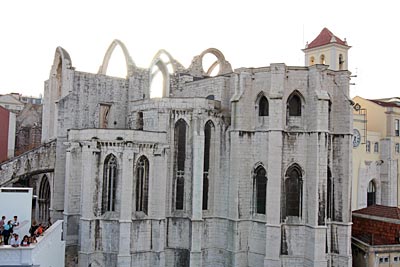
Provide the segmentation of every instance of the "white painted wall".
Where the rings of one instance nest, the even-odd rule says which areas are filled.
[[[6,222],[9,220],[13,220],[13,216],[18,216],[18,220],[20,224],[18,227],[14,228],[14,233],[18,233],[21,239],[25,235],[29,235],[29,231],[31,224],[32,198],[32,188],[0,188],[0,216],[6,215]]]

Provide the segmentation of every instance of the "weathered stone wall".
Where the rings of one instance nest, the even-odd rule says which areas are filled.
[[[152,69],[140,69],[131,64],[128,79],[115,78],[100,74],[77,72],[70,66],[71,60],[65,51],[58,48],[51,78],[47,81],[43,122],[45,128],[42,141],[57,137],[52,210],[54,217],[64,217],[64,229],[68,255],[67,265],[92,266],[326,266],[330,261],[335,266],[351,266],[350,241],[351,141],[352,121],[348,96],[349,73],[345,71],[335,72],[322,65],[307,67],[289,67],[284,64],[273,64],[269,67],[232,70],[219,51],[212,49],[222,67],[218,76],[211,77],[201,67],[202,54],[195,58],[188,69],[177,68],[171,76],[163,72],[164,78],[168,78],[163,98],[150,99]],[[176,163],[175,124],[183,119],[186,126],[183,209],[175,209],[176,179]],[[299,216],[286,216],[285,184],[290,166],[297,166],[301,173],[299,208]],[[112,154],[116,160],[116,194],[114,210],[103,211],[105,166],[105,159]],[[149,162],[148,208],[146,212],[136,210],[138,177],[138,159],[144,155]],[[209,169],[208,210],[202,210],[205,142],[205,124],[212,121]],[[255,169],[262,166],[267,173],[265,214],[256,211]],[[327,186],[328,168],[332,175],[334,216],[327,218],[328,192]],[[300,98],[300,116],[289,116],[288,101],[294,93]],[[261,97],[266,97],[269,107],[269,116],[259,116],[259,102]],[[102,106],[109,106],[109,113],[102,113]]]

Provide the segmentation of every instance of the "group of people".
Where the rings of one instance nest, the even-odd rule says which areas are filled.
[[[14,233],[14,232],[19,225],[18,218],[19,217],[15,216],[14,215],[13,220],[8,220],[6,223],[6,216],[3,215],[0,221],[0,244],[5,243],[3,244],[8,245],[10,240],[10,236],[12,237],[11,239],[15,237],[16,233]]]
[[[18,234],[15,230],[17,230],[19,225],[18,216],[14,216],[13,220],[6,221],[6,216],[2,216],[0,223],[0,245],[10,245],[13,247],[28,246],[32,243],[36,243],[36,238],[42,235],[45,230],[51,226],[51,219],[49,218],[46,226],[36,222],[36,220],[33,220],[29,232],[30,236],[26,235],[25,234],[21,241]]]

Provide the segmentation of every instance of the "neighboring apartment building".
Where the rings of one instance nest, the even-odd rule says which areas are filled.
[[[16,114],[8,110],[1,106],[0,107],[0,163],[14,156],[15,144],[15,139],[16,119]]]
[[[399,170],[400,148],[400,98],[395,97],[391,98],[371,100],[357,96],[353,99],[354,103],[354,125],[353,148],[353,179],[352,210],[360,209],[373,204],[379,204],[389,206],[399,206],[399,184],[400,174]]]
[[[42,104],[35,104],[27,103],[24,108],[17,116],[15,146],[15,154],[16,156],[41,145],[42,118]]]
[[[23,109],[25,105],[20,99],[20,94],[16,93],[9,93],[11,94],[0,95],[0,106],[1,106],[15,113],[18,113]]]
[[[353,265],[355,267],[372,267],[376,266],[385,267],[400,267],[400,209],[396,207],[391,207],[379,205],[371,205],[367,207],[359,210],[353,211],[352,219],[353,223],[352,228],[352,243]]]

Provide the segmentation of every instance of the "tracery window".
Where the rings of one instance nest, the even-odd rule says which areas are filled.
[[[148,209],[149,187],[149,163],[148,159],[144,156],[141,156],[138,161],[137,163],[136,176],[136,211],[142,211],[146,214],[148,214]]]
[[[286,175],[285,184],[284,182],[285,190],[285,196],[286,216],[295,216],[300,217],[302,209],[302,183],[303,185],[301,170],[297,165],[293,165],[287,170]]]
[[[186,147],[186,123],[183,119],[179,119],[175,126],[175,184],[176,182],[175,191],[175,210],[183,210],[184,204],[184,199],[185,169]]]
[[[104,162],[103,182],[102,199],[102,213],[105,213],[107,211],[115,211],[116,196],[117,176],[117,161],[115,155],[110,154],[106,158]]]
[[[259,116],[269,116],[269,104],[267,98],[264,96],[262,96],[259,101]]]
[[[291,95],[288,100],[287,107],[289,116],[301,116],[301,99],[299,95],[295,93]]]
[[[205,137],[204,150],[203,171],[203,198],[202,209],[207,211],[208,207],[208,201],[209,187],[210,155],[212,135],[212,131],[214,127],[213,123],[210,121],[208,121],[205,126],[204,133]]]
[[[372,180],[371,180],[368,185],[367,194],[367,206],[373,205],[376,204],[376,186],[374,181]]]
[[[266,201],[267,183],[266,170],[261,166],[260,166],[255,170],[253,184],[254,200],[255,208],[255,212],[259,214],[266,214]]]

